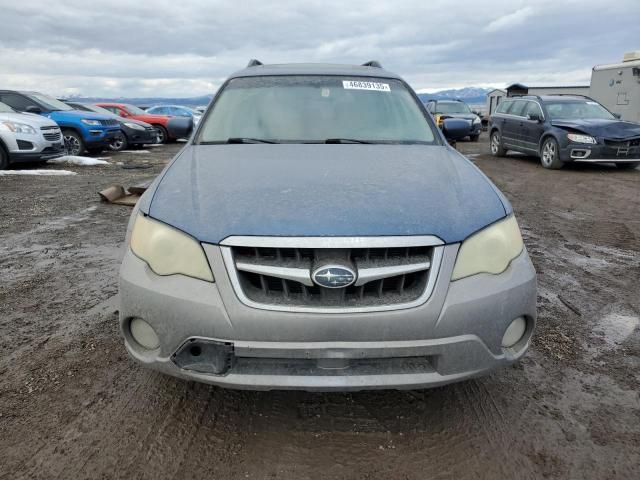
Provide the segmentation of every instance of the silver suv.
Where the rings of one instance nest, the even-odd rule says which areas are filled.
[[[59,126],[53,121],[42,116],[28,113],[18,113],[6,104],[0,102],[0,169],[6,169],[11,163],[26,162],[39,162],[65,155],[64,142]]]

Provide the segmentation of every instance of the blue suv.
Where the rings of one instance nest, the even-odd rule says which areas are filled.
[[[622,169],[635,169],[640,163],[640,124],[622,121],[597,102],[588,97],[576,95],[554,95],[550,96],[530,96],[512,97],[502,101],[490,119],[490,146],[492,154],[496,156],[505,156],[508,150],[539,156],[542,166],[551,169],[560,169],[568,162],[611,163]]]
[[[97,153],[106,148],[120,134],[120,127],[118,121],[105,115],[76,110],[55,98],[36,92],[0,90],[0,101],[10,106],[17,111],[40,114],[49,118],[56,122],[62,130],[69,155],[78,155],[84,152]]]

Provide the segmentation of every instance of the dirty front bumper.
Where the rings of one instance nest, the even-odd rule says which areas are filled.
[[[560,151],[560,156],[561,160],[566,161],[597,163],[607,163],[612,162],[617,163],[640,162],[640,147],[637,140],[633,142],[611,142],[611,144],[584,144],[570,143]]]
[[[162,277],[156,275],[129,250],[125,254],[120,277],[120,326],[128,352],[137,361],[162,372],[179,377],[232,388],[264,390],[277,389],[298,389],[314,391],[379,389],[406,389],[432,387],[484,374],[497,367],[507,365],[519,359],[527,350],[536,319],[536,287],[535,272],[526,251],[514,260],[506,271],[499,275],[477,275],[454,282],[449,282],[459,245],[446,246],[435,290],[422,306],[400,310],[367,313],[315,314],[267,311],[245,306],[235,296],[221,258],[215,253],[219,247],[208,246],[207,251],[217,283],[210,283],[178,275]],[[133,339],[129,326],[133,318],[142,318],[152,326],[161,341],[157,350],[145,350]],[[501,347],[502,337],[508,325],[517,317],[526,318],[527,330],[521,340],[509,350]]]

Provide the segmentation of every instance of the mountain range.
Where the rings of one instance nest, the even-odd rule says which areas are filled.
[[[210,101],[213,95],[181,98],[177,97],[123,97],[113,98],[76,96],[68,97],[69,100],[80,102],[86,102],[91,103],[105,101],[124,103],[128,103],[144,107],[161,104],[174,104],[194,107],[207,105]],[[492,90],[489,88],[467,87],[459,89],[451,89],[443,90],[431,93],[419,93],[418,96],[423,102],[433,99],[437,100],[452,99],[459,99],[471,104],[484,104],[486,101],[486,94]]]

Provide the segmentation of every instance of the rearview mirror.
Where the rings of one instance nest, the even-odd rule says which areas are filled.
[[[25,111],[29,113],[37,114],[41,114],[42,112],[41,108],[37,106],[31,105],[29,106],[27,106]]]

